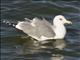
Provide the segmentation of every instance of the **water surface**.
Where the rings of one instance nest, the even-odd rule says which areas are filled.
[[[0,31],[1,35],[1,60],[59,60],[57,59],[62,60],[62,59],[65,60],[80,60],[80,3],[79,3],[80,1],[76,0],[70,1],[63,1],[59,0],[55,1],[39,0],[40,1],[34,0],[2,0],[1,3],[1,18],[0,16],[1,20],[3,20],[10,21],[14,23],[18,23],[16,22],[19,21],[24,20],[25,17],[32,19],[33,17],[37,17],[35,16],[42,18],[40,17],[45,17],[48,21],[52,23],[52,19],[53,19],[55,15],[59,15],[59,14],[63,15],[68,19],[72,21],[73,23],[72,25],[68,25],[66,26],[67,28],[67,34],[65,38],[65,39],[58,41],[60,40],[55,40],[45,41],[41,43],[37,42],[26,34],[25,34],[21,31],[20,31],[13,27],[8,25],[8,24],[1,23],[1,33]],[[61,50],[59,49],[55,49],[55,46],[62,46],[62,48],[65,48]],[[56,44],[57,41],[60,44]],[[66,46],[63,46],[64,45]]]

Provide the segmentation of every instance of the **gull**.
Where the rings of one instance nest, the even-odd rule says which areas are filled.
[[[16,28],[23,31],[23,32],[27,34],[33,38],[39,41],[42,41],[52,39],[63,39],[65,37],[66,33],[66,29],[64,25],[65,24],[72,24],[72,22],[68,20],[62,15],[59,15],[55,16],[53,20],[53,24],[52,24],[45,19],[46,18],[40,19],[36,17],[31,20],[27,18],[24,18],[27,20],[23,21],[19,21],[15,27]]]

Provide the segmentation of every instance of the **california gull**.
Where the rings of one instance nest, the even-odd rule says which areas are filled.
[[[42,41],[50,39],[63,39],[65,37],[66,33],[66,29],[64,25],[65,23],[70,24],[72,24],[72,22],[67,20],[66,19],[63,15],[59,15],[55,16],[53,20],[53,24],[52,24],[45,19],[43,18],[42,20],[38,18],[33,18],[32,20],[25,18],[27,20],[23,21],[18,22],[18,23],[15,27],[18,29],[22,30],[23,32],[27,34],[33,38],[37,39],[38,41]]]

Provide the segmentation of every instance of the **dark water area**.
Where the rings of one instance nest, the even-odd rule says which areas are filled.
[[[1,37],[1,60],[80,60],[80,1],[78,0],[68,0],[70,1],[66,0],[1,0],[1,18],[0,16],[1,20],[0,23],[1,23],[1,33],[0,31]],[[12,22],[16,24],[19,21],[23,21],[26,17],[31,19],[35,17],[41,17],[39,18],[45,17],[48,21],[52,23],[52,19],[57,15],[64,15],[66,18],[67,19],[71,20],[73,23],[72,25],[68,25],[66,26],[67,32],[66,37],[65,35],[65,39],[59,40],[52,40],[40,42],[37,42],[33,39],[27,35],[13,27],[3,23],[1,21],[5,20],[8,21]],[[65,49],[56,49],[56,47],[60,47]]]

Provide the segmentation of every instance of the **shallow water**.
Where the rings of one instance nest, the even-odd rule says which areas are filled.
[[[17,23],[17,21],[22,20],[24,20],[25,17],[32,19],[33,17],[37,17],[35,16],[42,18],[40,17],[45,17],[48,21],[52,23],[52,19],[53,19],[55,15],[61,14],[65,16],[65,17],[73,22],[73,24],[72,25],[68,25],[66,26],[67,28],[67,34],[65,38],[65,39],[58,41],[60,40],[53,40],[41,42],[37,42],[33,39],[27,35],[13,27],[8,25],[9,24],[5,24],[1,22],[1,33],[0,31],[1,35],[1,60],[63,60],[61,59],[66,60],[80,60],[80,3],[79,3],[80,1],[76,0],[70,1],[63,1],[59,0],[55,1],[39,0],[40,1],[34,0],[13,0],[15,1],[11,0],[2,0],[1,3],[1,20],[5,20],[10,21],[14,23]],[[65,49],[59,50],[61,49],[56,49],[54,48],[58,46],[60,46]],[[56,44],[57,41],[60,44]]]

